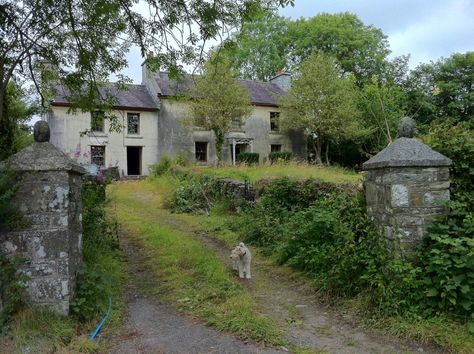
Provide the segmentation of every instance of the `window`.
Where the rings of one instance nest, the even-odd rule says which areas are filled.
[[[238,131],[242,130],[242,119],[240,118],[236,118],[232,120],[230,130],[233,131]]]
[[[127,133],[130,134],[139,134],[140,132],[139,126],[140,124],[140,117],[139,113],[128,113],[127,116]]]
[[[104,112],[100,111],[93,111],[95,112],[91,112],[91,132],[96,132],[103,133],[104,131]]]
[[[207,142],[195,142],[195,157],[196,161],[205,162],[207,162]]]
[[[105,146],[91,146],[91,163],[100,166],[105,166]]]
[[[279,122],[280,112],[270,112],[270,127],[272,132],[279,132]]]
[[[282,145],[280,144],[271,144],[271,152],[281,152],[282,150]]]

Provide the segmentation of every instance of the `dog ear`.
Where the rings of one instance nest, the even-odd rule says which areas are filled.
[[[245,247],[245,244],[242,242],[240,242],[239,245],[241,247]]]

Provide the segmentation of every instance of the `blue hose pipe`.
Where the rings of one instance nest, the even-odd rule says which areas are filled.
[[[101,322],[92,334],[91,333],[90,340],[94,340],[96,336],[108,318],[110,314],[112,307],[112,300],[110,296],[109,299],[109,306],[107,311]]]

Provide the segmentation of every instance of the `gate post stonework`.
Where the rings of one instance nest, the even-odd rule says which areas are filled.
[[[450,197],[449,167],[452,160],[433,150],[426,145],[413,138],[413,132],[409,132],[405,135],[396,140],[379,153],[363,164],[368,214],[378,226],[384,236],[392,243],[398,244],[402,250],[412,250],[422,239],[430,222],[437,217],[447,214],[446,203]]]
[[[49,142],[49,125],[42,121],[36,123],[34,128],[35,142],[10,158],[3,168],[7,167],[22,177],[19,187],[11,202],[18,208],[29,224],[25,229],[6,232],[0,235],[0,253],[10,256],[19,256],[25,260],[20,270],[26,274],[29,279],[26,284],[26,292],[31,303],[43,306],[62,314],[68,314],[70,302],[74,294],[77,273],[82,259],[82,217],[81,190],[83,169]]]

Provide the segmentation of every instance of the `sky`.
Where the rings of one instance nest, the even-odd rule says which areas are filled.
[[[463,53],[469,51],[474,51],[474,0],[295,0],[295,6],[283,8],[279,12],[281,16],[288,17],[295,19],[302,17],[312,17],[322,12],[335,13],[348,11],[357,15],[364,23],[381,29],[387,36],[392,52],[391,57],[410,54],[410,67],[414,68],[420,63],[428,63],[457,52]]]
[[[281,16],[297,19],[301,17],[312,17],[323,12],[329,13],[348,12],[356,14],[364,23],[381,29],[388,36],[391,52],[391,57],[410,54],[410,67],[414,68],[420,63],[427,63],[437,60],[442,57],[447,57],[456,52],[463,53],[474,50],[474,0],[295,0],[295,7],[288,7],[278,10]],[[138,49],[134,48],[128,55],[129,68],[122,73],[128,76],[136,83],[141,83],[141,64],[143,60],[140,56]]]

